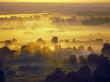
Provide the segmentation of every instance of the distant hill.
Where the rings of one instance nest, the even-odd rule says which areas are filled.
[[[11,13],[35,13],[39,12],[37,13],[48,12],[60,12],[58,13],[62,12],[66,12],[64,13],[71,12],[77,12],[81,11],[79,12],[90,11],[110,11],[110,3],[33,3],[19,2],[20,3],[16,2],[18,3],[12,2],[14,3],[8,2],[9,3],[1,2],[0,5],[0,13],[2,14],[6,13],[4,14]]]

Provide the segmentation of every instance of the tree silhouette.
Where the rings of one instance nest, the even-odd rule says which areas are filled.
[[[69,65],[73,65],[77,63],[77,59],[75,55],[70,55],[69,59],[68,60]]]
[[[43,43],[45,41],[41,38],[40,38],[38,39],[37,40],[38,43]]]
[[[5,47],[0,48],[0,54],[2,57],[6,57],[11,58],[14,56],[15,51],[14,50],[10,50],[7,46],[3,46]]]
[[[102,50],[101,50],[103,55],[108,56],[110,55],[110,44],[108,43],[104,43],[103,46]]]
[[[58,37],[54,36],[56,37],[52,37],[51,41],[53,42],[51,43],[58,43]]]
[[[92,65],[97,65],[99,62],[99,56],[98,58],[97,54],[90,54],[87,58],[87,64]]]
[[[66,81],[64,82],[79,82],[79,76],[77,72],[73,71],[71,72],[69,72],[66,76]]]
[[[48,75],[45,81],[46,82],[65,82],[65,73],[59,68],[55,69],[55,70],[52,74]]]
[[[86,63],[86,59],[82,56],[80,56],[79,59],[80,64],[85,65]]]
[[[89,67],[85,65],[86,66],[81,67],[78,72],[79,76],[79,80],[81,80],[78,82],[90,82],[91,78],[91,71]]]
[[[0,63],[0,82],[5,82],[5,74],[2,68],[2,65]]]
[[[101,56],[101,60],[97,68],[96,69],[93,74],[93,82],[110,82],[110,63],[108,59],[109,58],[107,58],[103,56]]]
[[[92,47],[90,45],[87,49],[88,53],[90,54],[94,54],[94,51]]]

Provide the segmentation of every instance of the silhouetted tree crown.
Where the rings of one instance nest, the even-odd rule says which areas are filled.
[[[58,43],[58,37],[54,36],[56,37],[52,37],[51,41],[53,42],[51,43]]]
[[[69,59],[68,60],[70,65],[73,65],[77,63],[77,60],[76,55],[70,55]]]
[[[48,75],[45,81],[46,82],[65,82],[65,73],[59,68],[55,69],[55,70],[52,74]]]
[[[69,72],[66,76],[66,81],[64,82],[79,82],[79,76],[77,72],[73,71],[71,72]]]
[[[97,65],[99,62],[99,56],[98,58],[97,54],[90,54],[87,58],[87,64],[92,65]]]
[[[0,63],[0,82],[5,82],[5,74],[3,68],[2,70],[2,65]]]
[[[84,65],[85,63],[86,65],[86,59],[82,56],[80,56],[79,59],[79,63]]]
[[[103,55],[109,56],[110,54],[110,44],[108,43],[104,43],[103,46],[102,50],[101,50]]]
[[[84,66],[83,66],[79,69],[78,74],[79,74],[79,78],[80,82],[89,82],[91,79],[91,72],[90,68],[86,65]]]
[[[110,82],[110,60],[109,62],[108,58],[101,56],[100,58],[101,60],[98,66],[94,72],[93,75],[93,82]]]

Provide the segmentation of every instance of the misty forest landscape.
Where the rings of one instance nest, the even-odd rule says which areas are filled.
[[[110,82],[110,0],[89,0],[91,1],[84,0],[80,0],[76,1],[72,0],[58,0],[54,1],[48,0],[31,0],[6,0],[2,1],[0,0],[0,82]]]

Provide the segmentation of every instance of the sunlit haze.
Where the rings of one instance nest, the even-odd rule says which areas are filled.
[[[110,26],[110,0],[0,0],[0,82],[110,82]]]
[[[91,3],[96,2],[110,2],[110,0],[0,0],[0,2],[58,2],[56,3],[61,2],[65,2],[65,3],[69,2],[78,3],[76,2],[80,3],[84,3],[85,2],[89,3],[93,2]]]

